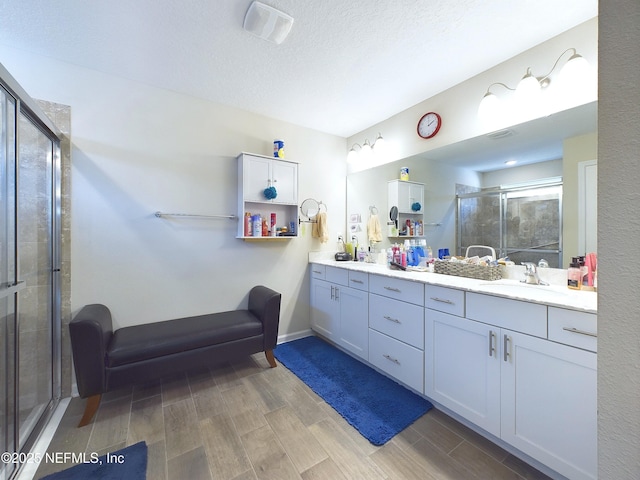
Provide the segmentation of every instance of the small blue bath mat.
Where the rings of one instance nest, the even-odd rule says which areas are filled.
[[[87,452],[85,463],[81,463],[65,470],[48,475],[40,480],[86,480],[90,479],[111,480],[145,480],[147,467],[147,444],[143,441],[109,454],[109,459],[105,456],[97,457]]]
[[[274,351],[275,357],[329,404],[357,430],[374,445],[383,445],[433,407],[430,402],[315,336],[312,336],[279,345]]]

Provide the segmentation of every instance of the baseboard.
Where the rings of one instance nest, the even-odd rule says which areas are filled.
[[[307,329],[302,331],[281,335],[278,336],[277,340],[277,344],[285,343],[302,338],[314,335],[314,333],[311,329]]]

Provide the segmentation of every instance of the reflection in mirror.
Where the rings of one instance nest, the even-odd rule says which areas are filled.
[[[482,189],[507,184],[518,184],[551,177],[564,177],[564,188],[562,200],[562,212],[570,212],[570,219],[563,218],[564,265],[567,257],[586,254],[579,251],[577,238],[564,230],[569,224],[573,230],[573,217],[578,215],[577,162],[584,160],[596,160],[596,146],[580,150],[581,136],[597,135],[597,101],[512,127],[505,131],[470,139],[387,164],[347,175],[347,219],[359,213],[363,225],[348,224],[346,228],[356,231],[360,244],[367,244],[366,225],[369,206],[374,205],[379,209],[383,232],[383,241],[376,247],[386,248],[403,238],[386,238],[386,223],[389,219],[390,207],[387,197],[387,181],[399,179],[401,167],[408,167],[410,181],[424,183],[424,235],[432,249],[447,248],[455,252],[457,243],[456,218],[456,194],[461,188]],[[504,169],[504,161],[516,157],[519,166]],[[595,209],[591,208],[585,215],[595,217]],[[568,163],[576,164],[575,168],[567,168]],[[572,143],[566,139],[579,139]],[[572,151],[567,151],[567,143]]]

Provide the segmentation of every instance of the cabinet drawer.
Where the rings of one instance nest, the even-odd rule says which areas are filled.
[[[368,291],[369,283],[368,275],[366,272],[352,271],[348,271],[348,277],[349,281],[348,284],[350,287],[355,288],[361,290]]]
[[[549,307],[548,314],[548,338],[550,340],[588,350],[597,352],[597,315],[589,313],[576,311],[554,307]]]
[[[464,291],[432,285],[425,285],[425,306],[428,308],[457,316],[464,317],[465,313],[465,293]]]
[[[387,336],[369,328],[369,362],[381,370],[408,386],[419,392],[423,393],[423,382],[424,360],[423,351],[417,349],[411,346]]]
[[[378,275],[371,275],[369,282],[369,291],[372,293],[422,306],[424,305],[424,291],[423,284],[415,282]]]
[[[316,264],[312,264],[310,265],[311,271],[311,277],[316,279],[325,280],[326,274],[326,268],[324,265]]]
[[[339,285],[348,286],[349,283],[348,280],[349,271],[345,269],[330,266],[326,266],[325,280]]]
[[[545,338],[547,338],[547,306],[543,305],[488,295],[467,292],[466,297],[466,317],[474,320],[508,329],[514,331]]]
[[[422,350],[424,349],[424,308],[416,305],[391,299],[374,294],[369,294],[369,327],[396,339],[400,340]]]

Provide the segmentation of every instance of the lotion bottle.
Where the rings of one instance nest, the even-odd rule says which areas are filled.
[[[582,272],[580,264],[577,258],[574,257],[571,264],[567,271],[567,285],[569,289],[573,289],[577,290],[581,289],[582,281]]]

